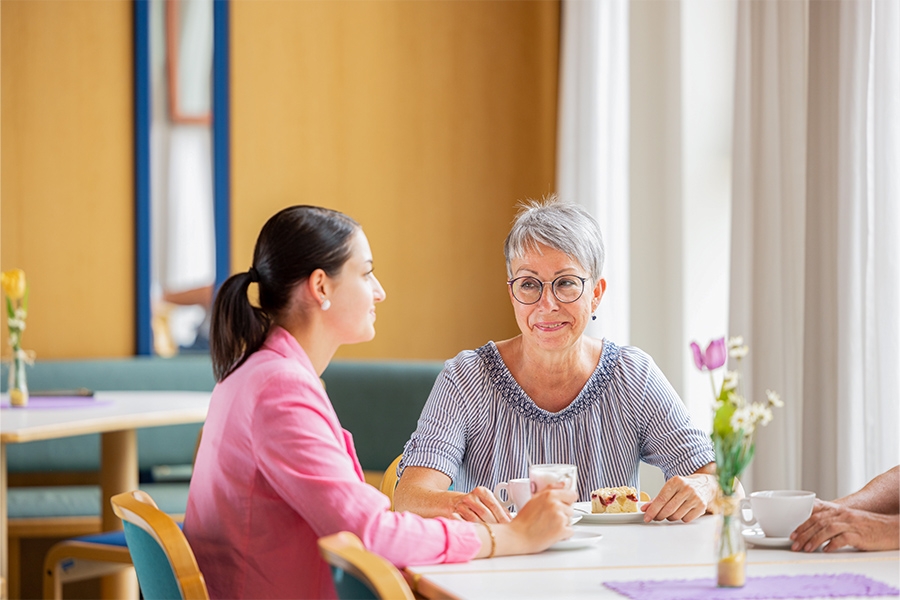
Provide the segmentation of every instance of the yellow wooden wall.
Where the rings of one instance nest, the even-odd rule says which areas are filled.
[[[37,351],[38,358],[129,355],[134,351],[133,157],[132,94],[132,10],[128,2],[97,2],[93,0],[3,0],[0,4],[0,193],[0,268],[23,267],[30,282],[29,316],[22,346]],[[3,353],[8,356],[4,320]]]
[[[281,207],[298,203],[320,204],[345,211],[363,224],[373,248],[378,273],[389,299],[379,306],[376,341],[340,350],[344,357],[447,358],[460,350],[517,333],[505,290],[502,242],[519,199],[544,195],[554,190],[559,8],[557,1],[258,1],[240,0],[232,3],[232,258],[235,271],[249,267],[254,240],[265,219]],[[2,32],[2,172],[0,191],[0,267],[25,267],[32,282],[32,302],[24,344],[44,357],[129,355],[133,347],[131,10],[128,3],[72,0],[0,1]]]

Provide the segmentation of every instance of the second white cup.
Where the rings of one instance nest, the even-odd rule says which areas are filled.
[[[504,508],[509,508],[514,505],[517,511],[521,509],[531,498],[531,487],[529,478],[515,478],[505,482],[501,482],[496,485],[493,492],[497,499]],[[505,501],[501,496],[500,491],[505,491],[507,499]]]
[[[748,503],[753,515],[753,520],[742,519],[748,525],[759,524],[766,536],[770,538],[787,538],[800,525],[808,519],[811,514],[815,498],[815,492],[793,490],[771,490],[754,492],[750,495],[749,500],[745,498],[742,502],[742,510]]]

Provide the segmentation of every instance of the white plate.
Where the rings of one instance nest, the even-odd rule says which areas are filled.
[[[741,531],[745,541],[756,546],[771,548],[790,548],[793,542],[789,537],[778,538],[768,538],[761,529],[751,528]]]
[[[570,519],[569,525],[571,526],[582,520],[584,515],[580,512],[576,511]],[[518,514],[515,512],[510,512],[510,518],[515,518]]]
[[[558,542],[548,548],[550,550],[567,550],[583,548],[591,546],[602,538],[602,534],[586,531],[575,531],[572,537]]]
[[[591,513],[591,502],[576,502],[574,505],[575,510],[583,515],[581,522],[584,524],[588,523],[605,524],[643,523],[644,513],[640,511],[640,507],[647,502],[638,502],[638,512],[634,513],[616,513],[610,514],[606,513],[598,514]]]

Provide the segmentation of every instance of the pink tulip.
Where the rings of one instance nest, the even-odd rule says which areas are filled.
[[[711,371],[719,368],[723,366],[727,359],[727,351],[724,337],[711,341],[707,347],[705,353],[701,352],[700,348],[696,342],[691,342],[691,347],[695,364],[699,370],[707,370]]]

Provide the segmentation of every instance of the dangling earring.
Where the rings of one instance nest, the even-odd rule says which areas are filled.
[[[321,305],[321,310],[326,311],[330,309],[331,303],[329,299],[324,299]]]

